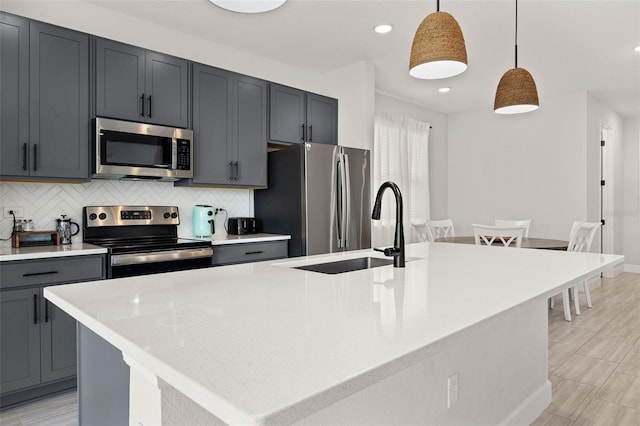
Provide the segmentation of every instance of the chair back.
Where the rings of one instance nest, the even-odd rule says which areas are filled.
[[[443,220],[431,220],[427,222],[433,241],[438,238],[449,237],[455,237],[455,232],[452,220],[450,219]]]
[[[512,227],[500,226],[495,226],[472,224],[474,235],[476,245],[491,245],[495,242],[500,241],[505,247],[512,246],[520,248],[525,229],[521,226]]]
[[[575,221],[572,226],[569,238],[569,243],[567,251],[585,252],[589,251],[597,230],[600,227],[601,223],[597,222],[585,222]]]
[[[427,225],[426,223],[415,223],[417,224],[412,224],[412,226],[416,232],[418,239],[419,242],[433,242],[434,240],[430,229]]]
[[[500,219],[496,218],[494,221],[495,226],[499,226],[514,227],[521,226],[525,228],[524,234],[524,238],[528,238],[529,230],[531,222],[531,219],[523,220],[514,220]]]

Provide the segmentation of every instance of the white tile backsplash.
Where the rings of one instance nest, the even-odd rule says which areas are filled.
[[[192,237],[192,209],[195,204],[205,204],[227,210],[229,216],[253,216],[253,191],[246,189],[198,188],[175,187],[169,182],[150,182],[107,180],[94,180],[88,183],[76,184],[17,182],[0,182],[0,207],[23,207],[25,219],[33,219],[35,230],[55,230],[57,218],[63,213],[82,226],[82,207],[92,205],[178,205],[181,221],[178,230],[179,236]],[[9,238],[11,233],[12,219],[1,217],[0,238]],[[80,231],[71,241],[82,242],[82,236]]]

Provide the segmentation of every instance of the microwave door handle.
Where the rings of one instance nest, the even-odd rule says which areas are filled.
[[[178,146],[177,138],[173,137],[171,141],[171,170],[176,170],[177,168],[177,144]]]

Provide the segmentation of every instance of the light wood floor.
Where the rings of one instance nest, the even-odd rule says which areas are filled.
[[[577,425],[640,426],[640,274],[624,273],[613,279],[603,279],[602,287],[592,292],[593,308],[587,310],[585,300],[581,297],[582,315],[571,322],[564,321],[561,298],[556,299],[556,308],[549,312],[549,374],[553,387],[553,402],[534,423],[535,426],[547,425],[560,426]],[[62,394],[0,412],[0,426],[38,425],[43,426],[77,426],[77,397],[75,391]]]

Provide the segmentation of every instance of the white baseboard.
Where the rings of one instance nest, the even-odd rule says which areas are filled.
[[[640,265],[624,264],[624,272],[639,273],[640,273]]]
[[[552,398],[552,385],[548,379],[544,385],[533,393],[521,404],[514,411],[510,413],[508,417],[501,422],[500,425],[522,425],[531,424],[542,412],[546,408],[551,404]]]

